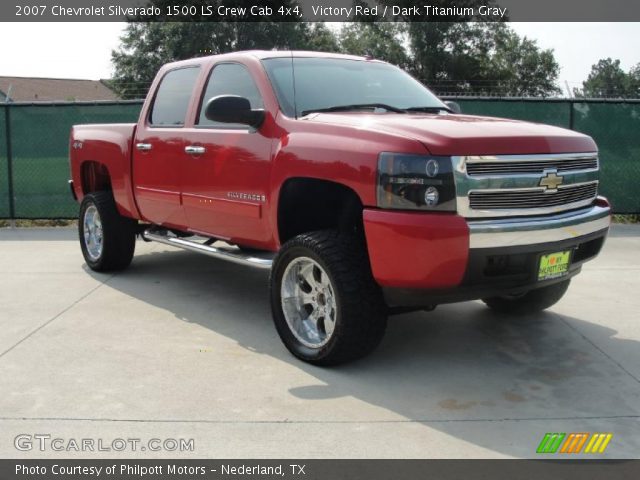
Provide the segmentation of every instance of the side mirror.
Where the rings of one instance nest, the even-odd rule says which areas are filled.
[[[455,113],[458,114],[462,112],[460,105],[456,102],[452,101],[446,101],[444,102],[447,107]]]
[[[210,120],[215,122],[244,124],[256,128],[260,126],[264,120],[265,114],[263,110],[252,110],[248,99],[240,96],[232,95],[223,95],[212,98],[207,104],[205,110],[205,117]]]

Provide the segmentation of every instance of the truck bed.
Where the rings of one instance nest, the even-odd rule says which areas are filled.
[[[135,135],[136,123],[126,124],[91,124],[75,125],[71,130],[69,147],[70,155],[70,166],[73,190],[79,201],[84,197],[86,184],[91,183],[100,185],[106,181],[111,188],[119,210],[122,215],[134,218],[139,218],[139,214],[134,200],[131,175],[132,143]]]

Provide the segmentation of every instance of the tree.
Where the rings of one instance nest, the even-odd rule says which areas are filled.
[[[409,30],[410,47],[413,58],[413,73],[424,82],[433,85],[439,85],[444,89],[452,92],[463,91],[485,79],[487,74],[486,62],[491,46],[488,35],[484,34],[485,26],[472,24],[451,22],[431,22],[429,23],[409,23]]]
[[[128,24],[122,37],[120,48],[112,52],[112,63],[116,69],[112,85],[123,98],[139,98],[144,96],[157,71],[165,63],[200,56],[252,49],[299,49],[333,51],[339,50],[336,36],[323,23],[277,22],[279,6],[290,7],[295,5],[294,0],[261,1],[261,6],[271,6],[274,15],[261,18],[260,22],[235,21],[231,22],[211,22],[209,18],[196,16],[191,22],[138,22],[134,20]],[[230,7],[246,7],[246,2],[239,0],[184,0],[180,5],[195,5],[200,13],[202,5],[208,5],[216,11],[219,5]],[[170,0],[153,0],[148,3],[160,7],[162,12],[175,3]],[[240,21],[247,18],[235,17]]]
[[[520,38],[510,27],[497,32],[495,39],[495,51],[489,62],[491,70],[495,72],[497,90],[501,95],[518,96],[545,96],[561,92],[556,83],[559,73],[559,66],[554,57],[552,50],[540,50],[535,41],[526,37]]]
[[[161,65],[174,60],[246,49],[292,49],[338,51],[359,55],[371,55],[407,69],[420,80],[441,93],[468,94],[532,95],[537,96],[551,95],[560,91],[555,85],[559,69],[552,50],[541,50],[533,40],[519,37],[507,24],[500,22],[471,22],[472,18],[462,17],[445,18],[448,22],[405,22],[416,18],[398,16],[395,22],[355,22],[345,24],[338,36],[322,23],[287,22],[279,23],[275,17],[265,17],[259,22],[161,22],[153,23],[131,22],[122,37],[120,49],[112,52],[112,61],[115,67],[114,88],[125,98],[141,98]],[[465,7],[491,4],[484,0],[458,0],[456,7]],[[218,6],[223,0],[183,0],[187,4]],[[431,0],[430,4],[436,6],[450,6],[449,0]],[[172,0],[151,0],[153,4],[163,7],[172,4]],[[415,3],[411,0],[393,0],[394,5],[411,6]],[[225,6],[242,6],[241,0],[224,0]],[[270,1],[274,6],[283,2],[294,5],[294,0]],[[377,0],[383,4],[392,0]],[[640,77],[640,68],[635,78]]]
[[[631,68],[628,74],[628,84],[627,93],[630,98],[640,98],[640,63]]]
[[[332,30],[328,29],[324,23],[320,22],[315,22],[313,23],[304,24],[303,29],[307,29],[304,32],[304,37],[300,42],[301,47],[311,51],[334,52],[340,52],[339,40],[336,34]],[[296,48],[294,45],[292,48]]]
[[[577,96],[594,98],[603,97],[633,97],[638,98],[640,95],[640,64],[636,65],[627,73],[620,67],[620,60],[616,59],[606,58],[598,61],[598,63],[593,65],[588,77],[583,83],[582,89],[575,89],[573,93]]]
[[[281,23],[271,22],[154,22],[146,23],[132,22],[127,25],[118,50],[112,52],[112,62],[115,68],[114,87],[125,98],[139,98],[144,95],[160,66],[168,62],[200,56],[224,53],[238,50],[283,48],[302,49],[318,47],[337,50],[337,42],[331,43],[331,32],[323,26],[310,26],[306,24],[294,22]]]
[[[363,56],[370,55],[377,59],[383,60],[406,69],[409,64],[409,57],[404,44],[406,37],[406,25],[402,23],[382,22],[353,22],[345,25],[339,35],[340,47],[341,51],[347,54]]]
[[[554,94],[560,91],[556,84],[559,73],[559,68],[552,50],[541,50],[535,41],[526,38],[520,38],[507,24],[498,22],[433,22],[429,23],[410,23],[409,28],[410,44],[414,59],[414,74],[423,81],[442,93],[513,96],[545,96]]]
[[[551,50],[541,50],[534,41],[520,38],[505,22],[508,18],[496,19],[490,22],[478,17],[478,6],[492,6],[492,0],[459,0],[455,2],[456,12],[462,12],[469,8],[473,9],[475,16],[466,14],[438,17],[441,21],[434,21],[434,16],[427,16],[426,8],[420,9],[422,17],[412,16],[410,7],[415,5],[414,0],[376,0],[380,3],[405,8],[394,20],[399,21],[410,21],[407,26],[411,72],[419,79],[441,93],[466,94],[535,95],[550,95],[560,91],[555,84],[559,70]],[[429,0],[430,7],[452,7],[450,0]],[[508,61],[512,71],[506,67]]]

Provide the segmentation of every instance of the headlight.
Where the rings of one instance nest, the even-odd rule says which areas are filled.
[[[380,154],[378,164],[378,176],[377,199],[379,208],[402,209],[416,209],[430,211],[456,211],[455,185],[450,157],[439,157],[389,153],[385,152]]]

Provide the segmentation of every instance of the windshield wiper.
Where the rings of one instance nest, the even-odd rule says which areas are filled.
[[[301,112],[301,116],[305,116],[311,113],[338,112],[345,111],[350,111],[362,109],[373,109],[377,108],[384,109],[396,113],[406,113],[406,110],[381,103],[371,103],[367,104],[362,104],[342,105],[330,107],[305,110]]]
[[[450,113],[454,113],[452,110],[446,107],[436,106],[419,106],[417,107],[410,107],[405,109],[406,112],[410,112],[433,113],[437,113],[442,111]]]

